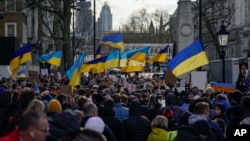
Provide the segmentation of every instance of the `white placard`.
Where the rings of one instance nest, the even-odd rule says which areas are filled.
[[[205,91],[207,80],[207,72],[205,71],[192,71],[191,74],[191,82],[193,87],[197,86],[198,88],[204,91]]]

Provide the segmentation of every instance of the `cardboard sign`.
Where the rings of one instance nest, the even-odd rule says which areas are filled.
[[[170,70],[166,70],[166,74],[164,80],[165,78],[166,83],[169,83],[175,86],[177,81],[177,79]]]
[[[34,82],[39,83],[40,82],[39,75],[38,71],[34,71],[28,70],[28,71],[29,82],[33,82],[36,81]]]
[[[112,85],[113,85],[113,81],[109,81],[111,80],[104,82],[101,83],[101,85],[109,87]]]
[[[71,86],[65,85],[64,85],[60,87],[61,89],[61,93],[67,94],[68,95],[72,95],[72,93]]]

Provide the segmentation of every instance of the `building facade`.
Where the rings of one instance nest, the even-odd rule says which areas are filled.
[[[97,24],[98,28],[97,29],[98,37],[102,37],[105,32],[108,32],[112,30],[112,24],[113,20],[112,19],[112,15],[109,5],[108,6],[107,2],[105,2],[102,8],[100,13],[100,17],[98,19]]]

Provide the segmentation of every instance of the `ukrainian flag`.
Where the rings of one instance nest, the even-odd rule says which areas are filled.
[[[90,72],[92,71],[96,73],[99,72],[104,72],[105,68],[105,64],[107,57],[108,56],[105,56],[97,59],[95,59],[84,64],[81,69],[81,72]]]
[[[143,68],[143,66],[129,66],[121,68],[120,72],[125,73],[138,72],[142,72]]]
[[[156,54],[147,61],[147,62],[151,63],[156,62],[160,62],[165,63],[167,60],[167,54],[169,46],[167,46],[161,50],[158,54]]]
[[[52,52],[48,54],[43,55],[38,58],[37,59],[43,63],[46,62],[52,65],[59,67],[61,62],[62,51],[56,51]]]
[[[127,53],[127,58],[130,60],[134,60],[140,62],[145,62],[146,58],[147,55],[150,47],[149,45],[148,47],[140,48],[133,51],[129,53]]]
[[[68,70],[66,72],[67,77],[70,79],[69,85],[72,86],[72,91],[74,86],[79,84],[80,83],[81,73],[80,69],[81,69],[84,59],[85,55],[83,52],[79,57],[75,64],[71,66],[72,67]]]
[[[147,55],[150,47],[143,47],[145,48],[140,48],[135,50],[125,51],[127,52],[122,52],[120,56],[120,67],[125,67],[129,65],[128,62],[128,61],[132,60],[143,63],[145,62],[146,58]]]
[[[17,75],[17,73],[21,64],[26,63],[28,61],[32,61],[32,57],[31,53],[30,46],[31,45],[27,44],[17,49],[15,53],[13,54],[12,59],[10,62],[11,73],[12,73],[11,75],[13,80],[15,80]]]
[[[202,44],[200,40],[198,40],[196,41],[187,47],[177,54],[176,55],[171,61],[169,61],[167,65],[168,67],[176,77],[195,69],[201,66],[205,65],[209,63],[206,53],[203,48]]]
[[[120,56],[120,65],[118,66],[123,67],[127,66],[127,60],[128,62],[127,54],[128,54],[134,51],[135,50],[129,50],[131,51],[126,51],[121,53]]]
[[[101,46],[99,45],[97,50],[95,54],[95,59],[102,57],[101,56]]]
[[[109,36],[105,36],[100,44],[103,46],[108,46],[120,49],[124,49],[124,47],[122,35],[121,33],[117,33],[119,34],[114,34]]]
[[[229,92],[227,93],[234,92],[236,89],[236,85],[235,84],[225,83],[214,82],[213,84],[213,88],[215,91],[224,92]]]
[[[25,69],[21,69],[23,70],[19,70],[17,73],[17,77],[22,78],[26,78],[27,76],[26,77],[26,73]]]
[[[117,51],[112,52],[109,54],[108,54],[105,64],[105,69],[116,68],[118,67],[119,63],[119,50],[115,50]]]

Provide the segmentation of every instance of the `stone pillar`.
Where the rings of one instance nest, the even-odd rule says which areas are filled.
[[[177,52],[179,52],[190,44],[194,41],[194,32],[193,15],[191,10],[192,6],[192,2],[189,0],[180,0],[178,1],[177,18]]]
[[[176,35],[177,40],[176,41],[177,49],[177,53],[184,49],[185,48],[193,42],[194,42],[194,30],[193,17],[192,8],[192,4],[191,0],[179,0],[178,2],[178,6],[176,20],[176,26],[177,31]],[[190,81],[190,73],[187,73],[183,75],[178,78],[185,80],[186,81]]]

